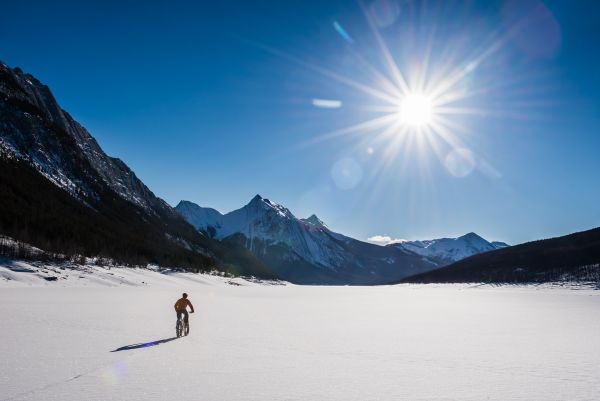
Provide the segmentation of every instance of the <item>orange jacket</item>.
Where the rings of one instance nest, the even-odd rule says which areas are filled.
[[[186,310],[187,306],[189,306],[193,314],[194,310],[193,306],[189,300],[185,298],[180,298],[175,304],[174,306],[176,311],[181,311]]]

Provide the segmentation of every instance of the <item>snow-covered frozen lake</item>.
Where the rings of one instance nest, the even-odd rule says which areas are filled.
[[[417,286],[355,287],[312,287],[263,285],[234,280],[238,285],[230,285],[226,279],[207,276],[179,275],[166,276],[155,273],[111,271],[111,281],[91,279],[84,274],[57,283],[26,278],[29,273],[0,267],[0,317],[2,322],[0,348],[0,400],[362,400],[597,400],[600,393],[600,291],[525,287]],[[183,290],[188,292],[197,312],[191,316],[190,336],[175,340],[173,304]],[[137,348],[136,344],[165,341],[159,344]],[[117,285],[120,276],[131,285]]]

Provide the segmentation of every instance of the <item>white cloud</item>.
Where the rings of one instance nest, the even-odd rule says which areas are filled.
[[[376,244],[385,245],[393,243],[403,242],[407,240],[403,240],[405,239],[391,238],[390,236],[383,234],[385,235],[375,235],[368,238],[366,239],[369,241]]]

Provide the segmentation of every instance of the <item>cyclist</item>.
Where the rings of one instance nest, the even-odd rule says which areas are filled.
[[[183,315],[186,326],[189,327],[187,306],[191,307],[190,308],[190,313],[194,313],[194,308],[191,302],[186,298],[188,297],[187,293],[183,293],[181,298],[176,302],[174,306],[177,316],[177,321],[179,321]]]

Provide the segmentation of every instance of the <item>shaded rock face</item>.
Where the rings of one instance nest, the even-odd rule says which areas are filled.
[[[0,116],[0,151],[13,157],[26,160],[50,180],[73,195],[82,199],[89,196],[97,199],[98,195],[89,184],[89,179],[95,179],[90,172],[75,165],[80,161],[75,153],[80,152],[97,175],[116,193],[124,199],[142,207],[152,213],[173,213],[172,209],[163,201],[154,195],[121,160],[107,156],[93,137],[65,111],[61,109],[49,88],[34,77],[0,63]],[[76,145],[77,149],[73,149],[72,145]]]

